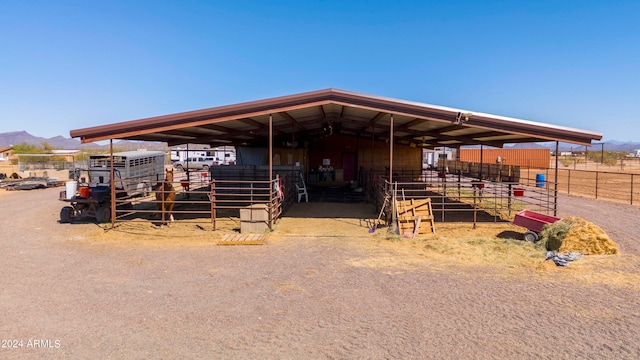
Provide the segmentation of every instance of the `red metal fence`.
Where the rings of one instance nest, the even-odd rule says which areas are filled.
[[[239,216],[240,210],[256,205],[265,206],[268,216],[265,221],[270,229],[286,209],[293,203],[296,196],[295,184],[297,180],[294,176],[285,176],[270,180],[222,180],[193,177],[189,180],[183,179],[171,183],[175,198],[172,202],[174,206],[172,214],[182,222],[201,223],[208,220],[211,224],[212,230],[216,230],[216,220],[221,219],[231,219],[239,223],[241,220]],[[166,203],[163,196],[156,198],[155,194],[163,192],[160,188],[145,196],[137,197],[121,197],[117,196],[114,222],[130,222],[141,221],[145,222],[151,219],[164,223],[168,221],[169,214],[159,211]],[[115,194],[122,193],[119,189]]]

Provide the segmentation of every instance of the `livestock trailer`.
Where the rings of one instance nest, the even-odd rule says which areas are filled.
[[[128,151],[113,153],[114,165],[114,172],[115,186],[120,190],[124,190],[128,196],[145,195],[151,192],[153,185],[164,179],[166,154],[161,151]],[[110,172],[110,154],[90,155],[88,171],[90,175],[90,187],[109,186]]]
[[[90,155],[88,171],[88,184],[83,179],[81,185],[76,192],[77,181],[72,181],[67,190],[60,193],[60,200],[70,204],[62,208],[60,214],[60,221],[65,224],[78,218],[93,217],[100,223],[110,221],[111,217],[110,165],[111,155]],[[158,151],[131,151],[114,153],[113,158],[115,186],[117,190],[116,197],[120,199],[133,196],[146,195],[152,191],[153,185],[160,181],[164,180],[164,165],[166,153]]]

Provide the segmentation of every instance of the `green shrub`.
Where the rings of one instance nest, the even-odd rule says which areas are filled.
[[[561,157],[560,162],[563,167],[567,167],[571,166],[574,162],[572,159],[562,158]]]

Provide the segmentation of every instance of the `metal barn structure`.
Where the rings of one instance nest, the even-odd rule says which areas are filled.
[[[344,187],[355,183],[378,207],[391,189],[403,188],[404,196],[440,198],[440,204],[434,201],[434,209],[441,206],[444,219],[444,209],[463,202],[467,205],[491,194],[496,203],[509,200],[521,193],[515,168],[500,168],[488,178],[490,168],[483,174],[483,164],[467,164],[468,175],[461,169],[441,169],[436,172],[424,172],[422,166],[422,150],[444,147],[457,149],[465,145],[502,147],[506,144],[550,141],[563,142],[585,145],[602,138],[600,133],[461,109],[369,95],[334,88],[273,98],[73,130],[69,133],[84,142],[120,139],[167,142],[170,147],[185,144],[205,144],[211,147],[234,146],[237,150],[237,165],[212,170],[197,177],[175,182],[185,191],[199,191],[203,213],[210,214],[215,227],[216,212],[224,208],[234,209],[261,204],[266,206],[268,227],[272,227],[275,221],[296,197],[296,186],[302,182],[339,184]],[[557,201],[557,181],[547,181],[544,186],[551,211],[555,212]],[[198,194],[186,192],[182,202]],[[113,221],[119,219],[114,212]]]

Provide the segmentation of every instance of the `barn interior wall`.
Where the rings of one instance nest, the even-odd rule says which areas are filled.
[[[359,155],[359,162],[364,169],[371,169],[379,171],[386,169],[389,165],[389,145],[386,143],[376,142],[372,150],[371,143],[370,141],[367,148],[366,146]],[[394,148],[393,165],[394,169],[400,169],[418,171],[422,169],[422,149],[420,148],[401,145],[395,145]]]
[[[330,135],[310,143],[308,149],[277,147],[273,147],[273,165],[278,166],[294,165],[298,162],[305,169],[304,173],[318,169],[323,163],[323,159],[329,159],[330,165],[335,170],[334,181],[351,180],[348,169],[345,173],[343,159],[347,159],[350,155],[354,157],[352,173],[353,179],[357,179],[357,173],[360,168],[367,170],[386,171],[389,165],[389,144],[385,142],[373,142],[366,139],[336,135]],[[394,145],[394,153],[393,166],[395,170],[405,170],[420,171],[422,167],[422,148],[399,145]],[[265,153],[264,163],[268,163],[267,149],[262,149]]]
[[[309,145],[309,168],[316,168],[322,164],[323,159],[330,159],[331,166],[337,169],[343,169],[343,154],[348,153],[357,153],[357,166],[364,169],[383,170],[389,166],[389,144],[384,142],[377,141],[373,142],[367,139],[350,137],[338,135],[331,135],[315,141]],[[394,150],[393,167],[399,169],[421,170],[422,166],[422,149],[420,148],[401,145],[395,145]]]
[[[331,166],[337,169],[343,168],[343,153],[358,153],[358,138],[336,135],[330,135],[317,140],[316,140],[309,145],[309,164],[310,168],[317,168],[323,164],[323,159],[329,159]]]
[[[296,148],[279,148],[273,147],[273,165],[294,165],[297,163],[306,168],[307,153],[306,149]]]

